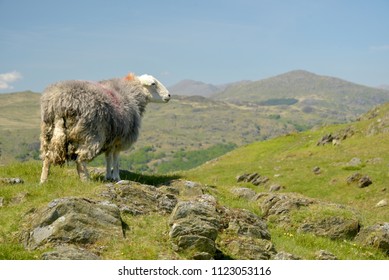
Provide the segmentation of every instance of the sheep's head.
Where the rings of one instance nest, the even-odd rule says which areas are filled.
[[[140,76],[138,77],[141,83],[145,88],[146,89],[148,94],[149,94],[149,98],[148,96],[150,102],[168,102],[170,99],[170,94],[166,87],[155,78],[153,76],[145,74],[145,75]]]

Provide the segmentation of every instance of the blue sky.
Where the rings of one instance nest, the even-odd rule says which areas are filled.
[[[51,82],[68,79],[95,80],[124,76],[129,72],[154,75],[168,87],[184,79],[192,79],[215,84],[244,80],[258,80],[301,68],[321,75],[333,76],[361,84],[376,86],[389,83],[389,0],[348,0],[239,0],[235,1],[225,0],[162,1],[152,0],[106,0],[0,0],[0,93],[24,90],[42,91]]]

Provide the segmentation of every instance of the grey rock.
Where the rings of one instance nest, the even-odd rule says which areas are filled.
[[[121,180],[117,182],[116,181],[116,185],[129,185],[130,183],[130,181],[128,180]]]
[[[269,180],[269,178],[265,176],[262,176],[257,173],[245,173],[236,177],[238,183],[239,182],[247,182],[251,183],[256,186],[267,183]]]
[[[356,167],[361,165],[362,164],[362,160],[359,158],[355,157],[351,159],[347,164],[349,166]]]
[[[185,186],[189,188],[193,188],[197,186],[198,184],[195,182],[190,181],[186,181],[185,184]]]
[[[317,166],[315,166],[312,170],[312,172],[316,175],[317,175],[321,174],[321,168]]]
[[[213,259],[213,255],[209,253],[205,252],[200,252],[198,253],[194,253],[193,258],[195,260],[209,260]]]
[[[348,127],[345,129],[339,130],[337,133],[333,134],[332,133],[326,134],[317,142],[317,146],[323,146],[327,144],[332,144],[337,145],[343,140],[345,140],[355,134],[354,128],[350,127]]]
[[[386,199],[384,199],[380,201],[374,206],[377,207],[384,207],[388,205],[388,200]]]
[[[237,182],[242,182],[246,181],[249,174],[247,173],[241,175],[238,175],[236,178]]]
[[[288,214],[291,210],[298,209],[302,207],[306,207],[314,203],[313,199],[293,194],[270,194],[262,201],[261,206],[263,212],[265,217],[268,217],[274,215],[283,215]]]
[[[158,213],[167,214],[171,213],[178,201],[174,194],[161,192],[154,186],[138,184],[132,181],[131,185],[126,184],[124,185],[114,185],[116,186],[106,185],[105,189],[101,192],[101,196],[108,199],[113,203],[117,204],[122,212],[133,215],[142,215],[154,212]]]
[[[336,138],[331,134],[332,133],[324,135],[317,143],[317,146],[323,145],[323,146],[327,144],[332,143],[332,141]]]
[[[358,173],[354,173],[348,177],[347,178],[347,183],[350,184],[357,182],[362,178],[362,174]]]
[[[24,182],[24,180],[20,178],[0,178],[0,182],[7,184],[23,184]]]
[[[278,252],[274,257],[273,260],[301,260],[301,258],[297,256],[290,253],[285,252],[281,251],[282,252]]]
[[[276,252],[271,240],[270,242],[271,237],[264,219],[247,210],[241,209],[235,209],[223,208],[218,210],[220,211],[222,218],[224,230],[218,236],[218,248],[223,251],[224,254],[236,259],[270,259]]]
[[[269,189],[270,192],[276,192],[281,190],[285,188],[285,187],[278,184],[273,184],[275,185],[271,185]]]
[[[259,239],[265,239],[270,240],[271,238],[265,220],[251,212],[247,210],[243,209],[232,209],[224,208],[223,211],[219,210],[219,212],[222,212],[222,218],[224,222],[224,232],[228,234],[228,235],[245,236],[251,237]]]
[[[337,257],[332,253],[328,251],[324,250],[320,250],[316,252],[315,255],[316,260],[337,260]]]
[[[83,248],[79,248],[70,246],[60,246],[56,248],[55,249],[55,250],[48,252],[42,254],[42,259],[45,260],[100,260],[101,258],[97,255]]]
[[[232,238],[223,238],[219,244],[228,255],[235,259],[246,260],[268,260],[272,258],[276,253],[274,246],[271,241],[264,239],[259,239],[251,237],[245,236],[237,236]]]
[[[193,235],[187,234],[177,237],[175,240],[178,250],[179,251],[186,250],[190,252],[192,252],[192,258],[194,258],[200,254],[203,255],[205,254],[212,258],[216,251],[216,248],[215,241],[207,237],[199,235]]]
[[[284,194],[276,194],[270,193],[259,198],[260,203],[264,217],[273,221],[286,228],[295,229],[299,232],[306,233],[311,233],[320,236],[327,237],[333,239],[350,239],[355,237],[359,230],[360,226],[359,215],[352,209],[347,208],[341,205],[323,202],[292,193]]]
[[[356,183],[359,188],[363,188],[368,186],[372,184],[373,183],[369,176],[360,174],[361,173],[355,173],[353,174],[347,178],[347,183],[350,184]]]
[[[261,177],[258,177],[251,181],[252,184],[256,186],[262,185],[267,183],[270,179],[268,177],[264,176],[259,176]]]
[[[360,179],[358,181],[358,187],[361,188],[367,187],[373,183],[371,179],[369,178],[370,177],[366,175],[364,176]]]
[[[193,258],[203,258],[207,255],[210,259],[215,254],[216,250],[216,246],[215,242],[220,226],[220,217],[216,210],[216,202],[215,198],[209,195],[204,195],[190,201],[179,201],[171,214],[169,222],[170,228],[170,236],[174,246],[173,247],[178,251],[187,251],[191,253]]]
[[[250,200],[255,199],[256,193],[255,191],[249,188],[233,188],[231,192],[238,197],[241,198],[248,200]]]
[[[96,243],[99,239],[115,236],[119,238],[123,236],[123,231],[119,208],[115,205],[109,204],[102,204],[97,201],[81,198],[76,198],[70,197],[57,199],[49,203],[47,207],[26,216],[28,225],[22,237],[24,245],[28,249],[35,249],[44,245],[78,244],[83,245]]]
[[[337,215],[339,216],[317,218],[317,219],[302,222],[298,228],[298,232],[311,233],[315,234],[317,236],[322,236],[327,237],[333,239],[350,239],[356,236],[358,232],[360,227],[359,220],[356,218],[348,218]]]
[[[355,241],[365,246],[369,246],[380,249],[385,252],[389,255],[389,222],[384,222],[386,223],[375,224],[375,225],[364,228],[362,228],[358,234],[355,239]]]
[[[183,180],[172,180],[167,185],[159,186],[161,187],[157,188],[163,192],[172,194],[181,197],[189,198],[193,198],[204,194],[207,187],[202,185],[202,184],[195,182]]]

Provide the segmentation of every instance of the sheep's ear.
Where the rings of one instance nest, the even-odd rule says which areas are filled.
[[[145,74],[145,75],[140,76],[138,77],[142,84],[143,85],[147,86],[151,86],[151,85],[155,84],[155,80],[153,76]]]
[[[125,78],[125,80],[129,81],[133,81],[135,79],[135,75],[133,73],[129,73]]]

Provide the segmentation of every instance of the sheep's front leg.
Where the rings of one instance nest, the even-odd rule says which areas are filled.
[[[113,152],[113,170],[112,179],[116,181],[118,181],[120,180],[119,167],[119,155],[120,151],[117,151]]]
[[[40,182],[41,184],[47,181],[47,180],[49,173],[50,167],[50,163],[47,157],[45,157],[43,161],[43,163],[41,175]]]
[[[105,179],[108,180],[112,180],[112,167],[113,155],[111,151],[107,151],[105,154],[106,164],[106,174]]]
[[[79,176],[82,181],[88,181],[89,179],[89,174],[86,166],[86,162],[85,161],[81,161],[77,160],[76,162],[77,166],[77,171]]]

